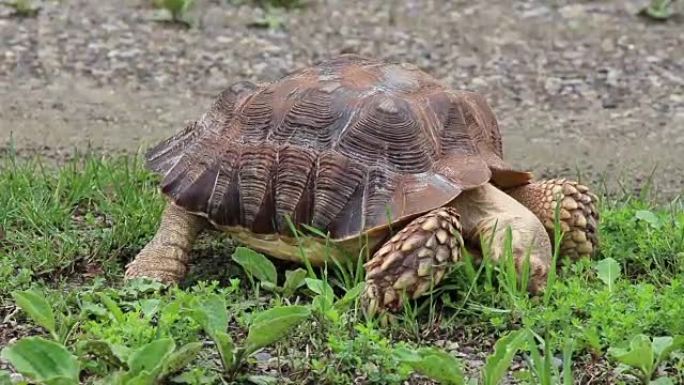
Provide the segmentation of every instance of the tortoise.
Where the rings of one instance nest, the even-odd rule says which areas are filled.
[[[146,277],[172,284],[180,281],[187,272],[193,240],[206,228],[227,232],[237,242],[275,258],[302,262],[302,254],[314,266],[336,259],[363,258],[366,271],[363,302],[369,311],[398,310],[404,297],[417,298],[439,283],[447,270],[462,258],[465,249],[481,256],[480,239],[485,236],[491,241],[491,258],[497,262],[504,254],[507,230],[511,230],[513,255],[518,271],[529,257],[531,294],[543,291],[551,262],[555,208],[560,205],[561,253],[572,260],[593,255],[598,246],[596,197],[587,186],[566,178],[535,181],[531,172],[512,168],[503,160],[502,139],[494,113],[481,94],[452,90],[416,66],[344,53],[296,71],[272,83],[235,82],[220,93],[204,116],[146,152],[146,167],[160,175],[160,189],[167,202],[156,235],[127,266],[125,278]]]

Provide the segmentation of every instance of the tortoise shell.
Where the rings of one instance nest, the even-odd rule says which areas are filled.
[[[336,240],[349,239],[396,222],[409,219],[446,204],[465,190],[490,182],[502,187],[525,184],[531,174],[510,169],[502,159],[501,137],[494,114],[483,98],[476,93],[451,91],[428,74],[410,65],[384,62],[354,55],[344,55],[292,73],[273,83],[258,85],[247,82],[237,82],[221,93],[207,113],[182,131],[149,150],[147,154],[147,167],[162,175],[161,190],[171,201],[190,212],[206,217],[217,227],[238,227],[256,234],[290,234],[290,224],[314,226]]]

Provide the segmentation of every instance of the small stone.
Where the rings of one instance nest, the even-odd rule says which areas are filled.
[[[262,351],[254,355],[254,356],[257,361],[257,362],[264,363],[269,361],[272,357],[269,353],[265,352]]]
[[[548,77],[545,82],[544,87],[547,93],[551,94],[549,95],[554,95],[558,94],[561,88],[563,83],[562,79],[555,77]]]

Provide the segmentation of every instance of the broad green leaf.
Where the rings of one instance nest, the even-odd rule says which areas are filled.
[[[339,321],[340,320],[340,316],[339,312],[335,309],[331,307],[330,307],[325,310],[323,314],[324,314],[326,318],[335,323]]]
[[[191,342],[186,344],[179,349],[170,354],[163,364],[163,369],[157,378],[163,378],[182,369],[192,361],[197,355],[203,346],[202,342]]]
[[[160,308],[161,301],[155,298],[153,299],[145,299],[139,301],[142,312],[145,318],[149,319],[156,315]]]
[[[484,385],[497,385],[506,373],[512,362],[515,355],[524,344],[528,334],[527,330],[523,329],[508,334],[497,341],[494,347],[494,353],[487,358],[483,373]]]
[[[221,296],[217,294],[212,294],[199,298],[196,302],[195,308],[191,313],[192,317],[202,326],[207,334],[212,334],[218,332],[225,332],[228,327],[228,318],[225,299]]]
[[[446,352],[433,348],[422,348],[416,351],[412,351],[405,348],[400,348],[395,350],[395,354],[400,361],[410,366],[416,372],[426,376],[443,384],[465,385],[465,378],[460,361]]]
[[[103,360],[116,367],[121,368],[125,367],[126,357],[124,357],[117,355],[109,342],[100,340],[86,340],[77,342],[77,348],[79,356],[87,354],[91,354],[95,356],[99,359]]]
[[[18,372],[27,377],[43,383],[53,380],[58,380],[62,384],[71,384],[78,385],[80,368],[77,359],[62,345],[56,342],[44,339],[40,337],[27,337],[20,340],[14,344],[2,350],[1,357],[11,363]]]
[[[277,285],[267,281],[261,281],[261,288],[262,288],[267,291],[273,292],[277,292],[278,290],[278,289]]]
[[[614,282],[620,274],[621,270],[619,263],[612,258],[608,257],[598,262],[596,268],[598,277],[608,286],[609,291],[612,291],[612,287]]]
[[[654,337],[651,344],[656,360],[660,361],[662,354],[668,350],[672,345],[674,341],[673,337],[667,336],[662,337]]]
[[[307,275],[307,271],[305,269],[300,268],[290,271],[286,271],[285,274],[286,279],[283,285],[283,293],[287,296],[291,296],[297,289],[305,284],[305,279]]]
[[[91,314],[98,317],[105,317],[108,313],[107,309],[99,304],[89,303],[85,303],[81,305],[81,316],[86,316]]]
[[[255,277],[260,281],[269,282],[275,285],[277,284],[277,272],[273,263],[266,257],[262,254],[248,248],[242,247],[237,247],[231,258],[237,263],[242,266],[245,271],[251,276]]]
[[[672,11],[671,7],[675,0],[651,0],[647,7],[643,8],[639,11],[639,15],[647,17],[656,20],[665,20],[672,16]]]
[[[175,350],[175,342],[170,338],[165,338],[161,339],[158,339],[147,344],[138,349],[131,354],[128,361],[129,372],[132,376],[136,376],[144,371],[150,373],[154,376],[161,371],[163,364],[167,358]]]
[[[675,385],[671,378],[667,377],[660,377],[655,380],[649,382],[649,385]]]
[[[138,278],[130,279],[125,282],[124,288],[127,292],[131,292],[137,296],[144,294],[151,294],[159,291],[166,286],[165,284],[159,281],[155,280],[145,277],[140,277]]]
[[[99,381],[95,382],[96,385],[126,385],[124,380],[125,378],[126,372],[122,371],[123,370],[119,370],[110,373],[105,377]]]
[[[311,313],[309,307],[298,305],[286,306],[275,307],[257,314],[249,328],[248,335],[245,341],[245,348],[247,355],[278,340],[285,337],[291,329],[309,317]]]
[[[538,349],[537,343],[532,333],[528,332],[527,335],[527,349],[530,353],[532,366],[531,371],[534,375],[540,385],[549,385],[543,381],[550,378],[549,368],[548,363],[548,355],[542,356]]]
[[[125,381],[125,385],[156,385],[156,376],[145,369],[144,371],[140,372],[129,378]]]
[[[187,10],[190,6],[194,0],[163,0],[163,6],[175,16],[173,17],[178,17]]]
[[[567,339],[564,345],[563,350],[563,373],[562,373],[564,385],[573,385],[574,381],[572,369],[572,360],[573,352],[575,348],[575,339]]]
[[[66,377],[55,377],[50,379],[43,382],[46,385],[70,385],[74,384],[73,379]]]
[[[335,303],[335,308],[342,310],[347,310],[351,304],[353,304],[356,299],[360,296],[362,292],[365,287],[365,282],[361,282],[345,293],[345,294],[342,298]]]
[[[235,363],[234,346],[230,335],[224,332],[217,332],[211,337],[215,342],[225,370],[227,371],[231,370]]]
[[[331,310],[333,306],[333,298],[328,295],[318,295],[312,299],[312,307],[320,312],[325,313],[329,310]]]
[[[647,223],[654,229],[659,229],[661,226],[661,222],[657,215],[650,211],[646,210],[640,210],[635,213],[635,219],[643,221]]]
[[[109,344],[112,353],[122,361],[128,362],[128,358],[129,358],[132,352],[131,349],[126,346],[118,344]]]
[[[655,354],[656,360],[656,364],[665,361],[672,352],[679,350],[684,349],[684,336],[679,336],[671,337],[657,337],[653,338],[652,345]]]
[[[116,302],[115,302],[108,296],[104,293],[98,293],[100,299],[109,311],[111,315],[117,323],[125,323],[125,318],[124,314]]]
[[[43,296],[33,291],[26,290],[28,291],[16,291],[12,293],[12,295],[16,303],[35,323],[44,328],[54,335],[56,335],[56,324],[54,314],[50,305]]]
[[[630,345],[628,349],[620,348],[610,348],[608,352],[614,359],[623,364],[639,369],[646,375],[650,377],[654,368],[654,353],[651,342],[647,336],[642,334],[638,334],[630,341]]]
[[[308,288],[315,293],[319,295],[324,295],[330,298],[334,298],[334,293],[332,287],[326,282],[320,279],[309,278],[305,278],[305,282]]]
[[[0,385],[12,385],[10,374],[10,373],[4,370],[0,370]]]

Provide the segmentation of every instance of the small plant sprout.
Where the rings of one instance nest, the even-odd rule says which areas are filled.
[[[612,291],[615,281],[620,277],[621,269],[619,263],[612,258],[609,257],[602,260],[597,263],[596,267],[597,275],[602,282],[607,285],[609,291]]]
[[[26,337],[2,350],[0,357],[11,363],[18,372],[30,379],[48,385],[79,385],[80,366],[76,357],[67,350],[65,346],[60,343],[39,337]]]
[[[674,14],[673,8],[676,0],[650,0],[649,5],[645,7],[640,10],[639,15],[645,17],[655,20],[660,21],[664,21],[670,18]]]
[[[225,376],[229,379],[234,379],[244,362],[245,358],[263,348],[287,336],[291,330],[310,316],[310,311],[309,307],[296,305],[275,307],[258,313],[253,316],[246,339],[241,346],[236,346],[228,332],[228,318],[225,300],[217,294],[213,294],[195,301],[195,305],[189,312],[190,316],[194,318],[197,323],[201,325],[205,332],[214,342],[219,353]]]
[[[34,4],[33,0],[5,0],[1,2],[0,1],[0,5],[4,5],[13,9],[16,16],[23,17],[33,17],[37,15],[40,9],[39,7]]]
[[[673,384],[672,380],[665,376],[654,378],[656,371],[660,365],[668,359],[671,353],[684,349],[684,336],[680,336],[672,337],[668,336],[651,338],[643,334],[638,334],[632,338],[628,347],[611,347],[608,351],[609,356],[621,364],[621,370],[628,372],[636,376],[643,385],[656,384]]]
[[[154,0],[154,5],[158,8],[162,9],[169,13],[171,22],[182,24],[189,27],[192,24],[185,18],[186,14],[195,1],[193,0]]]

